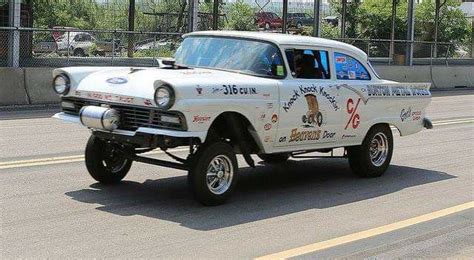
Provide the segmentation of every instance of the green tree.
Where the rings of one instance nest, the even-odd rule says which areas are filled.
[[[237,0],[235,3],[231,4],[227,13],[228,20],[227,23],[226,28],[229,29],[243,31],[250,31],[258,29],[255,23],[255,13],[252,7],[241,0]]]
[[[349,26],[346,37],[351,37],[375,39],[390,39],[391,30],[392,0],[366,0],[358,4],[348,4],[348,8],[346,20]],[[442,0],[445,2],[440,11],[440,17],[438,35],[438,41],[453,42],[458,42],[466,46],[469,41],[471,32],[468,21],[458,7],[459,3],[454,0]],[[416,6],[415,13],[415,40],[434,41],[434,32],[435,0],[425,0]],[[397,9],[395,33],[395,39],[406,40],[407,30],[407,11],[408,5],[407,0],[400,0]],[[385,56],[388,55],[389,45],[387,42],[376,46],[376,51],[380,54]],[[430,48],[425,46],[416,46],[418,54],[424,56],[429,54]],[[340,2],[337,0],[330,0],[339,16],[341,12]],[[405,49],[405,44],[395,44],[395,51],[398,53],[403,53]],[[446,46],[440,46],[439,51],[446,53]],[[452,55],[455,50],[451,47],[450,54]],[[357,7],[357,11],[353,12],[352,8]],[[421,52],[426,52],[428,49],[428,54]]]

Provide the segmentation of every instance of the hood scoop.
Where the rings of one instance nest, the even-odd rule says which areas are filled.
[[[176,60],[172,58],[165,58],[160,60],[162,66],[160,66],[160,68],[167,69],[190,69],[189,67],[181,65],[177,65],[176,62]]]

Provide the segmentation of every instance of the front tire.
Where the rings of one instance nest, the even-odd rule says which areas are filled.
[[[230,196],[237,182],[238,172],[238,166],[235,152],[232,146],[227,143],[221,141],[201,146],[196,153],[191,159],[190,169],[188,173],[188,184],[196,200],[202,204],[208,206],[213,206],[223,204]]]
[[[121,151],[123,148],[118,145],[100,139],[93,135],[91,135],[88,141],[85,152],[85,161],[88,172],[95,180],[101,183],[108,184],[120,182],[127,174],[131,168],[132,162],[131,160],[123,158]]]
[[[389,126],[380,124],[381,125],[376,125],[369,130],[361,146],[348,147],[347,151],[348,151],[349,164],[353,172],[360,177],[367,178],[379,177],[385,173],[390,163],[393,152],[393,137],[392,132]]]

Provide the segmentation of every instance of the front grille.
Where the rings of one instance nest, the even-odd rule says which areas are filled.
[[[69,108],[62,106],[62,111],[69,114],[78,115],[80,110],[83,106],[93,105],[98,106],[105,104],[110,107],[118,111],[120,115],[120,125],[117,129],[134,131],[141,127],[157,128],[179,130],[186,130],[183,118],[175,113],[162,111],[156,109],[132,106],[121,105],[98,101],[70,98],[63,98],[62,101],[72,102],[74,104],[74,108]],[[176,117],[180,117],[180,123],[176,123],[162,122],[160,117],[164,115]]]

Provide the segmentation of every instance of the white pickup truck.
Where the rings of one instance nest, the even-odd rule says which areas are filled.
[[[347,157],[354,173],[362,177],[380,177],[390,165],[393,149],[392,125],[404,136],[432,127],[431,122],[425,116],[425,110],[431,99],[430,84],[410,83],[398,83],[380,79],[368,61],[367,55],[359,49],[345,43],[312,37],[250,32],[213,31],[186,34],[173,60],[163,60],[163,66],[155,68],[107,67],[75,67],[55,69],[53,87],[61,97],[62,112],[53,116],[63,120],[79,123],[91,129],[92,133],[85,150],[86,165],[91,177],[102,183],[116,183],[127,175],[133,161],[148,163],[188,171],[188,183],[197,200],[206,205],[217,205],[225,202],[235,187],[238,177],[237,154],[242,154],[247,164],[254,167],[253,154],[257,155],[266,163],[284,163],[289,157],[308,152],[330,152],[336,148],[345,148],[343,157]],[[140,155],[157,148],[164,150],[173,160],[161,160]],[[167,150],[179,146],[189,146],[189,155],[184,159],[172,154]]]

